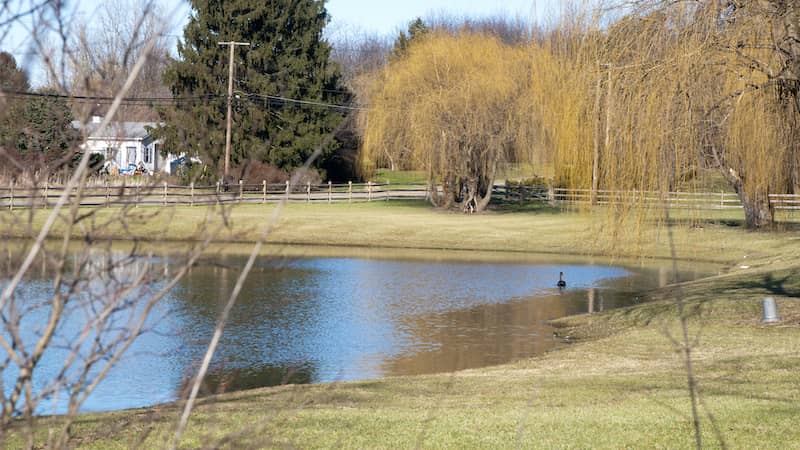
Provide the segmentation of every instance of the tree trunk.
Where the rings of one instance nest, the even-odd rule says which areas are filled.
[[[464,197],[460,206],[464,213],[475,213],[484,211],[490,203],[496,170],[497,163],[493,161],[487,169],[489,173],[470,177],[462,181]]]
[[[739,196],[744,208],[746,227],[750,229],[759,229],[772,226],[774,222],[774,210],[769,201],[768,195],[764,194],[762,195],[748,196],[740,193]]]
[[[717,148],[712,145],[712,153],[722,174],[735,190],[743,206],[745,217],[745,224],[748,229],[758,229],[772,226],[774,222],[774,210],[769,200],[769,193],[767,189],[762,192],[747,192],[743,178],[739,174],[739,172],[726,165]]]
[[[476,206],[476,212],[480,212],[485,210],[489,204],[492,196],[492,186],[489,186],[488,190],[482,198],[478,199]]]

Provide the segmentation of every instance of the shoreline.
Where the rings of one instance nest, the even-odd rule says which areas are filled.
[[[787,405],[800,404],[795,374],[800,370],[800,301],[800,237],[791,232],[755,233],[720,223],[707,223],[700,233],[682,225],[675,229],[678,254],[710,260],[724,273],[647,292],[644,303],[601,313],[568,316],[551,322],[569,344],[533,357],[495,366],[439,374],[389,377],[359,381],[253,389],[204,398],[196,409],[182,446],[202,447],[244,428],[260,430],[276,442],[302,447],[393,448],[414,446],[420,433],[426,436],[426,445],[441,447],[510,447],[522,436],[547,447],[692,447],[684,363],[668,336],[679,335],[676,300],[680,298],[687,309],[697,378],[707,414],[713,414],[727,441],[738,447],[781,447],[800,440],[800,430],[790,426],[800,411]],[[404,253],[417,257],[440,253],[457,241],[455,255],[471,254],[492,261],[508,256],[527,258],[531,248],[545,249],[540,254],[549,259],[569,248],[581,256],[596,248],[587,240],[596,230],[590,217],[529,212],[483,216],[476,219],[399,206],[313,208],[293,208],[280,224],[275,237],[295,244],[279,244],[285,257],[310,256],[341,257],[341,252]],[[179,403],[167,403],[148,408],[79,415],[75,427],[76,439],[89,448],[123,448],[137,436],[137,430],[150,429],[145,446],[168,442]],[[775,296],[783,321],[774,327],[760,324],[761,298]],[[234,231],[247,228],[265,211],[246,207],[233,210]],[[651,238],[644,263],[664,255],[664,232],[646,228]],[[210,254],[242,255],[249,244],[215,243]],[[344,236],[346,245],[332,246],[329,230],[347,225],[353,227],[353,237]],[[707,415],[702,417],[704,441],[717,442]],[[319,245],[305,247],[295,242],[308,232]],[[430,233],[413,225],[421,220],[438,231]],[[488,240],[460,240],[465,231]],[[698,263],[679,258],[680,267]],[[368,245],[352,246],[354,239],[366,241]],[[390,246],[374,246],[384,238]],[[213,422],[211,435],[204,427]],[[398,234],[404,245],[398,248]]]

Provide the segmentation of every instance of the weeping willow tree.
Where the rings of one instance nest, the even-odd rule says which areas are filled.
[[[367,101],[372,107],[362,118],[365,165],[382,164],[426,169],[431,186],[442,186],[433,202],[443,207],[457,204],[468,210],[485,208],[498,162],[529,158],[553,161],[554,183],[562,187],[623,192],[613,213],[620,216],[649,214],[636,192],[646,191],[650,196],[698,185],[697,175],[716,169],[737,193],[743,205],[746,226],[753,228],[768,227],[775,221],[769,195],[800,191],[800,4],[783,0],[693,1],[636,0],[622,2],[625,8],[596,10],[573,8],[547,33],[512,49],[485,35],[467,33],[433,34],[412,46],[407,56],[394,62],[372,78]]]
[[[509,47],[489,35],[469,33],[458,34],[432,33],[420,39],[411,46],[404,57],[395,59],[371,81],[368,94],[370,110],[362,116],[363,142],[362,163],[367,172],[376,165],[403,161],[402,166],[426,171],[434,205],[445,208],[458,207],[465,211],[481,211],[488,205],[497,169],[501,163],[520,156],[520,147],[517,142],[520,123],[517,116],[518,89],[526,83],[525,65],[518,62],[523,59],[520,50]]]
[[[797,190],[800,154],[798,142],[798,85],[800,8],[789,2],[767,0],[676,2],[645,0],[629,3],[625,14],[610,21],[598,15],[573,16],[572,20],[564,19],[548,40],[532,45],[533,66],[545,71],[527,94],[534,113],[528,124],[533,129],[544,127],[550,131],[544,137],[556,163],[556,182],[571,188],[671,192],[704,169],[717,169],[740,196],[748,228],[771,226],[775,218],[769,195]],[[622,199],[628,211],[642,212],[634,196]],[[559,64],[542,63],[554,59]],[[556,67],[559,73],[547,73]],[[598,23],[611,23],[601,28]]]

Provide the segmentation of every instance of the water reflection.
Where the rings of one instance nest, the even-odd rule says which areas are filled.
[[[211,393],[289,383],[309,383],[450,371],[502,363],[539,354],[557,345],[548,320],[566,315],[615,308],[634,303],[642,291],[662,285],[672,278],[668,268],[638,269],[594,264],[589,260],[503,264],[383,260],[348,258],[317,258],[286,261],[261,257],[245,283],[236,308],[232,311],[204,390]],[[84,406],[89,411],[145,406],[175,399],[193,374],[211,336],[223,301],[231,290],[246,258],[234,256],[223,256],[199,262],[153,312],[151,331],[141,337]],[[42,267],[40,281],[29,280],[26,295],[45,298],[48,270]],[[559,271],[563,271],[569,286],[562,291],[556,288]],[[159,271],[170,273],[169,259],[157,261]],[[682,279],[693,278],[700,274],[684,273]]]
[[[220,394],[226,392],[246,390],[267,386],[275,386],[289,384],[312,384],[317,377],[315,369],[310,363],[294,366],[285,366],[265,365],[253,367],[229,369],[223,366],[212,368],[205,377],[200,394],[205,395]],[[185,393],[191,388],[188,377],[181,387],[180,392]]]

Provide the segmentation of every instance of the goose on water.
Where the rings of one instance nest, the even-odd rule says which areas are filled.
[[[566,287],[566,283],[563,279],[564,273],[560,271],[559,280],[557,283],[557,286],[561,288]]]

